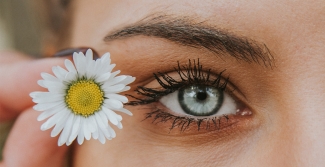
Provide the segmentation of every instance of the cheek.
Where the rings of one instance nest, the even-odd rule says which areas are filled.
[[[166,133],[157,133],[158,129],[149,121],[143,121],[146,110],[144,107],[128,107],[135,114],[131,117],[123,117],[123,130],[116,129],[117,137],[103,145],[95,140],[86,141],[82,146],[76,145],[74,152],[74,166],[82,167],[85,166],[169,166],[227,166],[243,162],[251,161],[251,157],[246,154],[254,150],[258,134],[256,131],[246,132],[230,133],[231,135],[227,137],[223,137],[216,131],[208,134],[192,135],[184,135],[178,132],[178,136]]]

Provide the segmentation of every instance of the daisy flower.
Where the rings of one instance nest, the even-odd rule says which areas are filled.
[[[123,107],[123,103],[129,102],[126,96],[117,94],[131,89],[127,85],[134,81],[135,77],[123,75],[117,76],[121,71],[111,72],[115,65],[111,63],[110,54],[107,53],[97,60],[93,60],[93,53],[91,49],[88,49],[85,55],[82,52],[73,54],[74,65],[69,59],[65,60],[66,69],[56,65],[52,69],[54,76],[47,73],[41,73],[43,80],[39,80],[38,84],[43,87],[48,89],[48,92],[33,92],[29,95],[33,98],[33,102],[38,103],[33,108],[37,111],[43,112],[37,118],[38,121],[48,120],[40,128],[44,131],[54,127],[51,133],[51,138],[60,134],[58,145],[60,146],[64,144],[69,145],[76,139],[81,146],[85,138],[87,140],[93,139],[97,139],[104,144],[107,138],[109,141],[117,135],[108,122],[122,130],[122,123],[121,125],[122,116],[117,114],[118,111],[129,115],[133,114],[128,110]]]

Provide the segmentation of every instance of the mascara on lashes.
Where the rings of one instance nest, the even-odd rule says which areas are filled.
[[[154,88],[150,88],[142,86],[138,86],[135,91],[142,97],[140,98],[132,95],[128,95],[136,100],[128,102],[127,105],[144,105],[153,103],[159,101],[162,97],[174,92],[180,89],[185,87],[194,85],[207,86],[212,87],[224,92],[227,87],[228,82],[229,78],[224,79],[222,76],[225,70],[221,72],[212,79],[212,74],[210,69],[204,71],[199,59],[197,61],[193,60],[193,64],[190,59],[186,66],[181,66],[179,62],[175,70],[178,74],[180,79],[176,80],[169,75],[165,73],[158,72],[153,74],[155,78],[161,87],[160,89]],[[175,128],[180,128],[181,133],[182,132],[189,128],[192,124],[196,124],[199,131],[201,126],[205,126],[206,131],[212,127],[215,129],[221,129],[221,122],[226,122],[230,119],[228,115],[217,116],[213,117],[197,117],[177,116],[165,111],[164,110],[153,105],[152,111],[146,114],[144,120],[151,118],[153,119],[152,123],[157,123],[171,121],[172,123],[170,129],[171,130]]]

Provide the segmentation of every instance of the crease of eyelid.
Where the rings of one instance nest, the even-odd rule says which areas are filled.
[[[248,38],[236,35],[222,29],[209,26],[203,25],[203,21],[196,23],[197,21],[190,20],[189,18],[166,15],[151,15],[141,20],[136,23],[126,26],[111,33],[105,36],[104,41],[108,42],[114,40],[127,38],[141,35],[151,37],[163,38],[181,45],[197,48],[204,48],[216,54],[220,57],[225,55],[229,55],[239,60],[243,60],[248,63],[255,63],[265,67],[269,67],[272,69],[276,67],[273,54],[267,46],[267,45]]]
[[[134,82],[130,85],[132,88],[137,87],[133,90],[130,91],[136,91],[138,87],[138,86],[142,85],[146,85],[156,80],[154,77],[153,79],[151,75],[150,77],[140,78]],[[228,74],[227,78],[229,78],[228,84],[230,85],[230,89],[226,92],[233,94],[235,94],[232,92],[237,92],[247,100],[248,100],[245,94],[236,86],[232,83],[231,79]],[[175,70],[169,70],[167,71],[166,71],[161,72],[167,74],[175,72]],[[201,72],[206,73],[209,71],[204,70]],[[211,74],[215,77],[216,77],[215,74]],[[124,94],[128,96],[131,94]],[[126,103],[126,105],[131,105],[127,103]],[[223,70],[225,71],[228,69]],[[223,79],[225,79],[225,78],[224,76]],[[230,90],[231,89],[233,90]]]

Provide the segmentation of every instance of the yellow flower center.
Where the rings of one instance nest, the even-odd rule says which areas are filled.
[[[83,117],[88,117],[88,116],[93,114],[97,111],[101,109],[101,106],[104,100],[104,92],[100,89],[99,85],[94,82],[95,81],[87,80],[80,80],[71,84],[69,87],[67,91],[67,95],[65,97],[65,101],[67,105],[75,114],[85,116]]]

